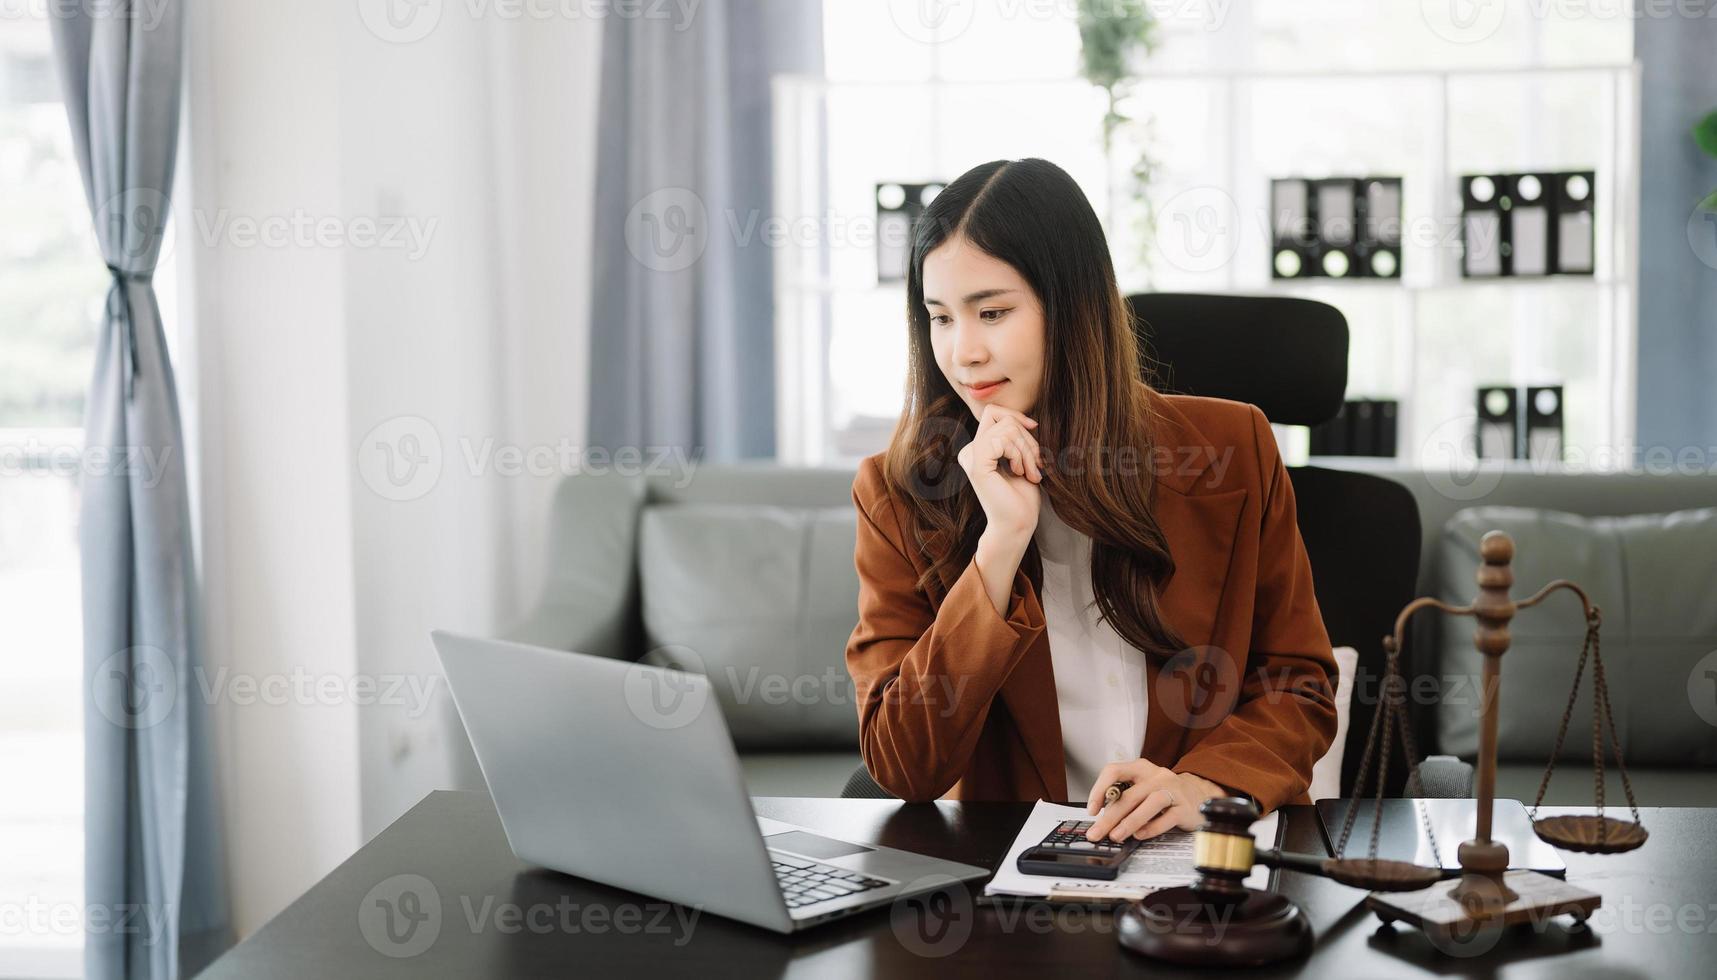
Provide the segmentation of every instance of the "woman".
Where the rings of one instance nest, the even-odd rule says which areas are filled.
[[[854,482],[860,620],[845,651],[857,687],[862,756],[876,782],[902,799],[1085,800],[1095,814],[1112,782],[1133,784],[1096,819],[1090,837],[1145,837],[1201,825],[1198,807],[1212,795],[1249,795],[1263,812],[1304,799],[1314,765],[1333,739],[1335,665],[1296,524],[1293,492],[1265,416],[1248,403],[1157,393],[1141,380],[1136,341],[1097,217],[1073,179],[1047,160],[1027,159],[976,166],[936,196],[916,225],[908,283],[909,361],[906,404],[888,449],[863,461]]]

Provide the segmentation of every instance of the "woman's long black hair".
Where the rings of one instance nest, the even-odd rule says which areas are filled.
[[[1150,390],[1141,378],[1138,348],[1128,307],[1120,293],[1102,226],[1081,189],[1065,171],[1045,159],[988,162],[966,172],[935,196],[915,226],[907,288],[909,360],[905,407],[885,456],[884,475],[896,498],[906,501],[917,542],[928,568],[918,587],[947,590],[971,561],[986,518],[955,455],[973,436],[978,422],[935,363],[922,285],[925,255],[952,238],[959,238],[1014,267],[1038,295],[1045,322],[1045,362],[1033,433],[1050,462],[1043,481],[1057,516],[1092,539],[1092,583],[1101,614],[1128,644],[1164,658],[1183,650],[1183,639],[1161,616],[1157,597],[1175,568],[1165,537],[1153,515],[1155,479]]]

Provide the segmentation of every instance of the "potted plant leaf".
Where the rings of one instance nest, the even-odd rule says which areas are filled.
[[[1087,81],[1105,91],[1106,109],[1102,122],[1102,144],[1106,169],[1107,208],[1106,219],[1112,237],[1116,232],[1123,201],[1137,207],[1141,265],[1149,267],[1149,243],[1154,235],[1155,215],[1145,190],[1154,175],[1155,163],[1143,148],[1129,168],[1130,186],[1119,192],[1115,186],[1114,149],[1118,132],[1132,128],[1135,146],[1147,147],[1151,134],[1150,120],[1134,120],[1123,108],[1136,80],[1136,67],[1157,45],[1157,23],[1146,4],[1117,2],[1113,0],[1078,0],[1078,24],[1081,40],[1081,74]]]
[[[1717,159],[1717,110],[1713,110],[1700,120],[1692,129],[1692,136],[1697,145],[1709,156]],[[1710,212],[1717,212],[1717,189],[1715,189],[1699,203],[1698,208]]]

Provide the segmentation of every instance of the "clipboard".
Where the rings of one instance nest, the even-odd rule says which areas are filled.
[[[1140,899],[1161,888],[1190,884],[1196,876],[1192,861],[1192,832],[1173,830],[1153,838],[1138,849],[1114,881],[1070,878],[1058,879],[1020,873],[1015,862],[1021,851],[1040,842],[1060,822],[1071,819],[1091,819],[1084,807],[1049,803],[1041,800],[1037,802],[978,900],[978,905],[1008,905],[1019,902],[1110,906]],[[1278,813],[1269,814],[1251,826],[1259,848],[1280,847],[1283,826]],[[1269,890],[1276,886],[1276,870],[1256,866],[1246,880],[1248,886]]]

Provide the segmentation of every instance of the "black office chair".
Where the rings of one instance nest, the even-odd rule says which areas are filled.
[[[1273,423],[1313,426],[1333,418],[1345,402],[1349,335],[1343,314],[1327,304],[1300,298],[1159,293],[1128,296],[1141,349],[1141,373],[1158,391],[1219,397],[1256,404]],[[1420,546],[1420,520],[1415,500],[1400,483],[1370,474],[1310,466],[1289,468],[1295,492],[1298,522],[1313,571],[1316,595],[1333,645],[1355,647],[1359,658],[1341,779],[1342,795],[1351,795],[1380,691],[1384,656],[1381,638],[1393,630],[1395,614],[1414,597]],[[861,766],[849,780],[842,797],[890,798]],[[1384,791],[1399,797],[1407,780],[1397,753]],[[1428,795],[1446,795],[1428,785]]]
[[[1341,311],[1319,301],[1281,296],[1229,296],[1163,293],[1130,295],[1146,380],[1160,391],[1218,397],[1256,404],[1274,424],[1316,426],[1336,416],[1346,399],[1348,328]],[[1313,572],[1315,593],[1333,646],[1353,646],[1359,654],[1341,780],[1342,794],[1350,796],[1381,690],[1384,655],[1381,638],[1393,631],[1395,614],[1415,596],[1421,537],[1417,504],[1409,491],[1396,481],[1366,473],[1312,466],[1289,467],[1296,499],[1298,523]],[[1407,776],[1396,755],[1384,792],[1400,796]]]

